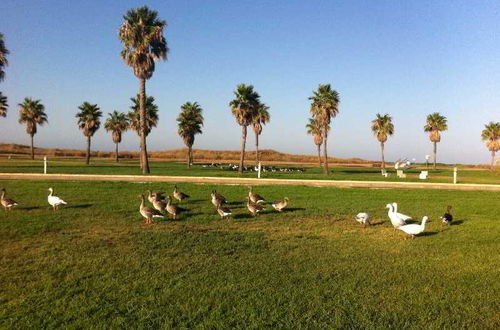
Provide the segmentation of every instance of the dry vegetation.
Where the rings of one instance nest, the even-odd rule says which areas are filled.
[[[282,153],[272,150],[265,149],[260,151],[261,156],[261,160],[267,163],[294,164],[308,164],[313,165],[317,164],[317,157],[312,155],[298,155]],[[209,150],[199,149],[193,149],[195,162],[212,162],[227,163],[231,162],[235,163],[239,161],[240,151]],[[85,151],[76,149],[63,149],[35,148],[35,154],[41,156],[68,158],[81,158],[85,157]],[[150,158],[160,160],[185,161],[186,157],[186,148],[181,149],[150,152]],[[0,144],[0,155],[6,156],[10,155],[21,156],[29,155],[30,151],[29,146],[14,144]],[[379,167],[381,162],[375,161],[371,161],[358,158],[351,158],[345,159],[329,157],[329,161],[333,164],[350,164],[360,166]],[[113,158],[115,152],[105,151],[91,151],[91,158]],[[120,158],[125,159],[139,159],[139,152],[120,151]],[[246,162],[249,164],[255,163],[255,151],[246,152],[247,158]]]

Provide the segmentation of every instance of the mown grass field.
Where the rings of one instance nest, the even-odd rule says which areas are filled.
[[[300,186],[255,186],[256,191],[271,200],[287,196],[291,199],[290,210],[282,213],[268,211],[255,218],[249,216],[242,202],[249,188],[235,185],[222,186],[183,184],[179,187],[193,197],[183,206],[190,210],[177,221],[163,220],[149,226],[144,225],[138,212],[139,201],[137,195],[149,188],[170,191],[173,185],[165,184],[102,182],[60,182],[0,181],[10,195],[22,204],[12,212],[0,212],[0,328],[12,329],[65,327],[70,328],[123,328],[168,327],[241,328],[439,328],[498,329],[500,325],[499,192],[470,191],[320,188]],[[413,240],[404,240],[401,232],[393,230],[384,209],[385,203],[398,201],[401,211],[419,218],[427,214],[431,219],[426,234]],[[207,198],[213,188],[226,195],[235,214],[232,220],[220,220]],[[48,186],[53,186],[57,194],[70,204],[56,213],[50,210],[46,200]],[[371,212],[375,226],[363,229],[351,218],[359,211]],[[438,218],[448,204],[454,206],[455,225],[442,228]]]
[[[331,175],[324,175],[322,169],[317,167],[305,167],[305,172],[270,172],[262,173],[262,178],[293,179],[317,179],[340,180],[375,181],[420,182],[418,175],[421,170],[425,170],[425,166],[406,171],[407,178],[401,179],[397,177],[394,169],[389,169],[391,176],[387,178],[382,177],[379,168],[332,167]],[[67,159],[49,160],[48,173],[75,174],[117,174],[140,175],[141,172],[137,161],[122,161],[118,164],[113,161],[100,159],[92,161],[91,166],[86,166],[82,160]],[[172,162],[152,161],[151,166],[151,175],[199,176],[220,176],[235,177],[239,176],[238,172],[209,167],[205,168],[198,164],[188,169],[184,163]],[[459,183],[500,184],[500,170],[492,172],[488,170],[468,169],[461,167],[458,173]],[[12,172],[43,173],[43,160],[37,160],[33,161],[24,159],[0,159],[0,172]],[[453,183],[453,167],[441,165],[436,171],[429,170],[430,178],[424,182],[447,183]],[[244,177],[256,177],[256,172],[248,172],[243,174]]]

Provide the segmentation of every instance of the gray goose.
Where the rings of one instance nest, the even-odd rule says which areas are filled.
[[[249,197],[251,202],[256,203],[264,203],[265,201],[265,199],[261,196],[255,193],[253,193],[253,190],[251,186],[248,195]]]
[[[144,222],[145,224],[149,224],[153,223],[153,218],[163,218],[164,216],[161,212],[153,208],[145,206],[145,200],[144,195],[140,194],[142,195],[137,196],[141,199],[141,203],[139,209],[140,213],[144,218]]]
[[[249,197],[247,197],[247,208],[253,216],[255,216],[265,208],[261,205],[256,203],[251,202]]]
[[[167,204],[166,202],[161,200],[155,199],[154,198],[152,204],[154,208],[155,209],[160,212],[165,212],[165,211]]]
[[[290,198],[286,197],[285,196],[283,201],[279,201],[272,204],[272,207],[276,210],[280,212],[282,212],[282,211],[285,207],[286,209],[289,199]]]
[[[151,192],[151,190],[147,190],[148,194],[148,201],[153,204],[153,201],[158,200],[162,201],[165,200],[165,197],[162,195],[166,192]]]
[[[177,186],[175,184],[174,188],[173,197],[179,201],[181,201],[190,197],[190,196],[178,190]]]
[[[173,220],[175,220],[177,219],[177,215],[187,210],[176,205],[171,203],[171,197],[169,196],[167,196],[167,200],[166,209],[167,212],[172,215]]]
[[[231,210],[227,207],[225,207],[220,205],[217,207],[217,211],[219,215],[220,215],[222,219],[226,218],[232,215],[232,214]]]
[[[227,202],[226,198],[222,195],[216,192],[216,190],[213,190],[211,194],[211,201],[213,205],[217,208],[222,205],[227,203]]]
[[[7,191],[3,188],[2,187],[1,193],[0,202],[2,206],[3,206],[5,210],[9,210],[10,211],[12,207],[16,206],[19,204],[14,200],[10,198],[6,197],[5,198],[6,192]]]

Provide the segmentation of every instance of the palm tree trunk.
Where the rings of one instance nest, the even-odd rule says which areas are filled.
[[[91,138],[89,135],[87,138],[87,145],[86,160],[86,164],[89,165],[90,161],[90,154],[91,142]]]
[[[193,157],[194,159],[193,154],[193,150],[191,145],[190,148],[190,156],[189,154],[190,158],[190,161],[189,168],[193,162]]]
[[[384,144],[385,143],[381,142],[381,149],[382,163],[382,167],[383,169],[387,168],[385,166],[384,149]]]
[[[146,121],[145,102],[146,94],[145,89],[146,79],[140,79],[140,129],[141,127],[140,134],[140,143],[142,163],[142,174],[149,174],[150,172],[149,164],[148,159],[146,141],[146,136],[145,132],[146,128],[145,125]]]
[[[324,139],[323,144],[324,148],[323,153],[324,151],[324,174],[328,175],[329,173],[328,160],[327,149],[327,145],[328,133],[326,129],[324,129]]]
[[[245,147],[247,135],[247,126],[243,125],[242,128],[241,146],[241,150],[239,168],[239,173],[242,174],[243,172],[244,161],[245,153]]]
[[[434,142],[434,148],[433,152],[434,154],[433,165],[433,169],[436,170],[436,165],[437,149],[437,142]]]
[[[115,159],[117,163],[119,161],[118,148],[118,143],[115,143]]]
[[[191,147],[188,146],[187,153],[187,165],[188,169],[190,167],[191,157]]]
[[[495,151],[492,151],[491,154],[491,168],[492,172],[494,170],[494,166],[496,165],[494,165],[495,155]]]
[[[256,165],[257,167],[260,161],[259,148],[259,134],[255,134],[256,142]]]
[[[34,160],[34,135],[32,134],[30,134],[31,138],[31,159]]]
[[[321,156],[321,144],[318,144],[317,147],[318,159],[318,163],[319,167],[322,167]]]

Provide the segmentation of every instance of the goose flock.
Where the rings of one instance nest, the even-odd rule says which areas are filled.
[[[169,214],[173,220],[179,219],[177,217],[188,210],[173,203],[173,198],[179,203],[184,202],[190,198],[189,195],[179,190],[176,184],[172,194],[165,196],[166,193],[162,191],[154,192],[147,190],[147,199],[152,207],[146,205],[146,199],[144,194],[137,195],[141,202],[139,206],[139,213],[144,219],[144,224],[152,224],[154,218],[163,218]],[[398,203],[394,202],[386,205],[389,219],[395,230],[400,230],[412,238],[424,232],[426,224],[429,220],[428,216],[424,216],[420,224],[410,223],[406,223],[413,218],[398,211]],[[246,207],[252,216],[256,216],[260,213],[265,210],[264,206],[267,202],[265,198],[254,192],[252,187],[249,187],[248,197],[246,195]],[[229,203],[226,198],[215,190],[211,190],[210,201],[221,218],[225,219],[229,217],[233,214],[228,205]],[[58,211],[61,205],[68,205],[65,201],[54,194],[54,190],[51,186],[47,199],[48,203],[54,211]],[[12,208],[19,205],[15,200],[7,196],[6,189],[1,189],[0,203],[6,211],[11,211]],[[370,214],[365,212],[360,212],[353,218],[364,227],[372,225]],[[288,206],[289,200],[287,196],[282,200],[270,203],[274,210],[281,212]],[[453,216],[451,213],[452,206],[448,206],[446,211],[440,219],[442,220],[442,225],[449,225],[453,220]]]

